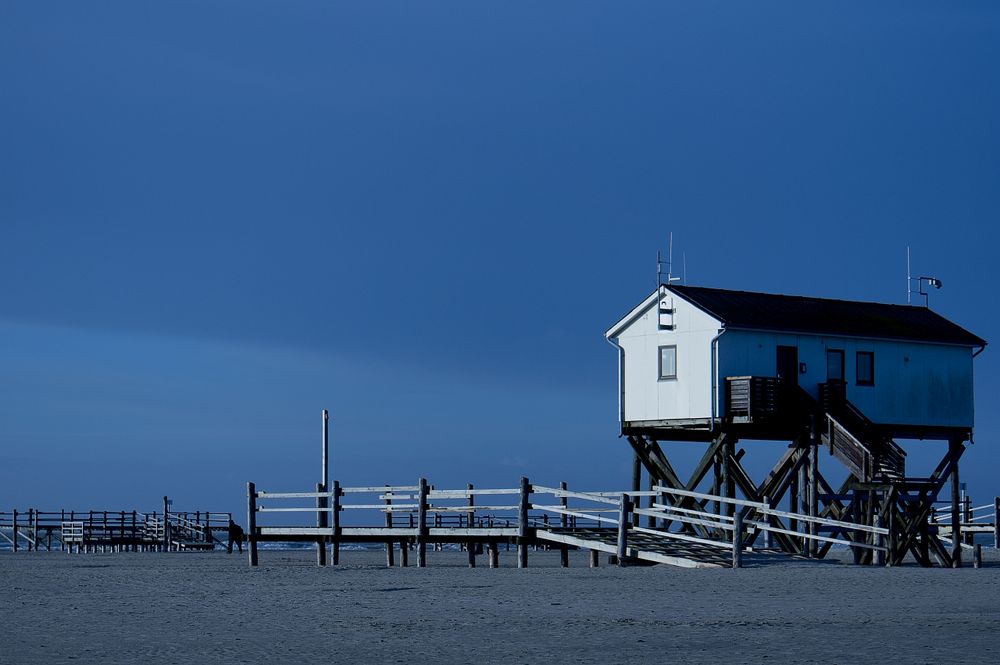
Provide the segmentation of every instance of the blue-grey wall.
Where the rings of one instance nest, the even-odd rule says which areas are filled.
[[[875,422],[890,424],[963,427],[972,427],[974,419],[973,371],[972,349],[966,347],[893,341],[728,330],[719,341],[720,377],[745,375],[776,376],[776,349],[778,345],[797,346],[800,363],[805,363],[806,371],[799,374],[799,384],[814,396],[818,396],[818,385],[827,380],[826,349],[843,349],[845,357],[845,376],[848,398]],[[873,386],[859,386],[856,380],[856,355],[857,351],[870,351],[875,353],[875,381]]]

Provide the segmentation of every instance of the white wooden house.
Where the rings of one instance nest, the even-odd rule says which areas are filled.
[[[799,387],[816,400],[822,400],[824,388],[835,387],[871,421],[900,436],[933,434],[935,428],[951,432],[972,429],[974,419],[973,358],[986,347],[985,341],[925,307],[849,301],[673,285],[660,287],[607,331],[606,338],[620,350],[620,417],[623,429],[659,427],[714,428],[719,421],[734,418],[730,406],[732,377],[774,378],[785,394]]]

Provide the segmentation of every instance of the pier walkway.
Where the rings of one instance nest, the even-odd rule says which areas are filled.
[[[421,480],[413,486],[342,487],[336,481],[329,492],[318,485],[314,492],[267,492],[248,482],[249,565],[258,565],[259,542],[316,542],[318,564],[325,565],[330,546],[334,564],[338,563],[340,545],[348,543],[384,543],[388,565],[393,565],[398,551],[401,565],[408,565],[409,551],[416,548],[418,566],[426,565],[426,547],[458,542],[469,552],[469,566],[476,566],[476,553],[486,550],[490,566],[496,565],[499,545],[517,546],[519,568],[528,566],[528,552],[533,546],[563,550],[562,562],[566,565],[570,548],[591,551],[591,565],[597,565],[599,553],[609,554],[620,565],[659,563],[684,567],[741,567],[746,556],[777,555],[771,541],[781,538],[801,543],[802,557],[809,558],[809,543],[842,544],[858,550],[873,550],[875,562],[885,566],[891,538],[896,536],[892,528],[780,510],[764,503],[654,485],[650,491],[600,492],[570,491],[564,482],[557,487],[533,485],[525,477],[518,488],[440,490]],[[278,513],[285,516],[285,524],[275,524]],[[298,524],[286,523],[297,513]]]
[[[214,549],[218,545],[232,551],[234,533],[230,513],[191,511],[142,512],[138,511],[74,510],[47,511],[30,509],[25,511],[0,512],[0,541],[8,544],[13,551],[44,551],[60,550],[72,552],[177,551]]]

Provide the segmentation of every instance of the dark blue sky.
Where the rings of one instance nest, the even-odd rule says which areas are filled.
[[[270,489],[300,488],[317,480],[320,408],[333,410],[336,476],[349,484],[407,482],[422,473],[435,482],[513,485],[519,476],[591,486],[624,486],[630,474],[626,445],[617,439],[615,354],[601,333],[653,288],[655,253],[672,229],[691,284],[895,302],[905,301],[905,245],[912,245],[916,270],[945,280],[931,302],[937,310],[993,342],[1000,319],[994,304],[1000,192],[1000,6],[995,2],[553,2],[547,3],[385,2],[0,3],[0,506],[151,506],[166,492],[181,505],[239,510],[246,479]],[[997,353],[991,348],[977,359],[978,444],[969,451],[965,475],[975,495],[998,494]]]

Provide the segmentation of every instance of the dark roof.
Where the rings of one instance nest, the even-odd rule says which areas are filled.
[[[985,346],[985,341],[927,308],[920,306],[887,304],[737,291],[701,287],[670,285],[670,290],[731,327],[815,334],[904,340],[972,346]]]

